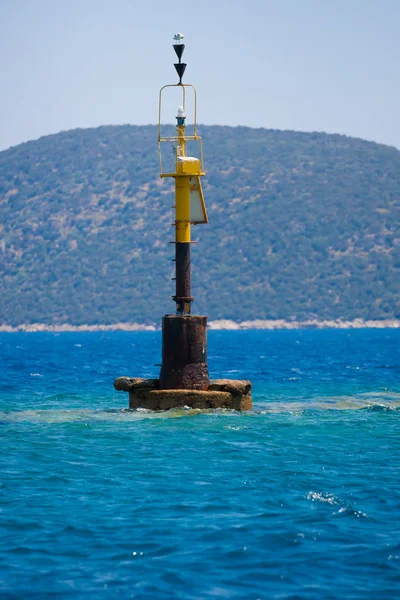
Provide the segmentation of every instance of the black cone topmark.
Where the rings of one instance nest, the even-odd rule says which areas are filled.
[[[185,48],[185,44],[174,44],[173,46],[180,63],[182,55]]]
[[[182,78],[186,68],[186,63],[174,63],[175,68],[180,79],[180,83],[182,83]]]

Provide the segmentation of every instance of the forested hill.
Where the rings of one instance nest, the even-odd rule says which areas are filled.
[[[400,318],[400,152],[393,148],[343,136],[258,129],[201,126],[207,174],[203,183],[210,224],[194,227],[193,266],[194,311],[216,319],[297,318]],[[173,237],[173,184],[158,178],[157,127],[128,125],[62,132],[0,152],[0,323],[14,325],[33,322],[83,324],[127,322],[158,323],[162,314],[174,311],[173,296]]]

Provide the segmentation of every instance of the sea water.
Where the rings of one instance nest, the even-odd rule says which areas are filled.
[[[183,409],[159,413],[127,410],[128,394],[113,391],[113,379],[118,376],[157,377],[161,339],[160,332],[72,333],[18,333],[0,334],[0,598],[117,598],[198,600],[204,598],[261,599],[389,599],[400,598],[400,330],[317,331],[241,331],[209,333],[210,376],[252,380],[254,411],[244,414],[229,411],[203,412]]]

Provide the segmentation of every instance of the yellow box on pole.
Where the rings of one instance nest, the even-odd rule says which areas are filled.
[[[177,174],[200,175],[200,159],[193,157],[181,156],[177,158]]]

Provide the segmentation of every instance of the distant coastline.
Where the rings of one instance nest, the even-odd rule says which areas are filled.
[[[400,319],[370,320],[365,320],[360,318],[352,320],[324,320],[312,319],[304,321],[287,321],[282,319],[274,320],[253,320],[237,322],[225,319],[215,320],[210,320],[207,327],[211,330],[280,330],[311,329],[355,329],[370,328],[368,329],[400,328]],[[65,332],[123,331],[156,331],[161,329],[153,325],[146,325],[135,323],[119,323],[108,325],[103,324],[93,325],[84,324],[80,325],[61,324],[55,325],[36,323],[32,324],[23,324],[16,326],[12,326],[4,324],[0,325],[0,332],[54,332],[58,333]]]
[[[194,253],[193,291],[196,298],[194,309],[206,312],[210,319],[235,320],[235,324],[218,323],[217,328],[247,329],[240,321],[255,321],[250,328],[316,327],[315,323],[296,324],[292,320],[387,320],[393,317],[399,320],[400,276],[398,209],[400,194],[400,150],[341,135],[211,125],[201,127],[211,159],[207,166],[206,202],[210,211],[210,227],[193,229],[200,246]],[[26,324],[115,324],[129,321],[121,329],[136,330],[135,323],[160,327],[162,312],[175,310],[171,298],[174,292],[172,250],[168,243],[173,217],[164,210],[172,203],[172,190],[159,179],[156,156],[157,125],[118,125],[66,131],[24,144],[1,153],[0,170],[0,255],[2,263],[1,323],[16,326]],[[258,320],[284,319],[289,324],[277,322],[258,324]],[[335,323],[318,327],[344,327]]]

